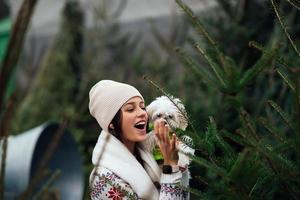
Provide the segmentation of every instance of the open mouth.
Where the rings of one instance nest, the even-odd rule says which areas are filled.
[[[145,122],[139,122],[133,126],[136,128],[141,129],[141,130],[145,128],[146,124]]]

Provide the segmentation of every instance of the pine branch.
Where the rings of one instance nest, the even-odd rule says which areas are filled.
[[[181,185],[177,185],[183,190],[189,192],[192,194],[193,194],[203,200],[206,199],[204,195],[201,191],[194,188],[188,187],[189,188],[185,187],[182,187]]]
[[[290,161],[286,159],[274,152],[272,148],[269,145],[265,144],[263,140],[259,140],[261,141],[255,145],[255,147],[256,151],[260,152],[265,159],[266,159],[267,163],[277,177],[281,180],[280,184],[284,189],[287,192],[296,200],[296,196],[295,192],[288,182],[286,182],[280,177],[280,173],[288,174],[291,176],[299,176],[299,168]]]
[[[250,117],[250,116],[242,107],[239,112],[240,114],[241,119],[245,126],[249,131],[251,135],[255,140],[257,143],[260,139],[256,133],[256,128],[254,123]]]
[[[265,47],[258,43],[254,41],[250,41],[249,44],[250,47],[253,47],[257,49],[266,54],[270,54],[270,53]],[[277,54],[275,58],[277,62],[281,64],[288,70],[290,70],[290,66],[293,65],[289,63],[289,62],[279,55],[279,57]]]
[[[298,56],[299,58],[300,56],[300,52],[297,47],[290,35],[288,31],[288,27],[286,26],[282,16],[281,15],[278,10],[278,7],[274,1],[275,0],[270,0],[275,13],[280,24],[291,45],[292,45],[292,47]]]
[[[210,170],[211,170],[218,175],[222,177],[225,181],[229,182],[230,180],[228,176],[227,177],[227,173],[226,170],[216,165],[215,165],[208,161],[200,157],[195,156],[191,155],[190,155],[194,162]]]
[[[216,138],[220,145],[223,149],[226,154],[227,155],[228,155],[230,160],[231,160],[232,162],[235,157],[233,149],[230,147],[218,133],[217,126],[215,122],[213,117],[209,117],[209,124],[208,129],[211,129],[212,132],[215,138]]]
[[[209,186],[208,180],[205,180],[205,178],[198,175],[199,176],[195,175],[197,176],[192,177],[198,180],[202,183],[207,186]]]
[[[296,124],[297,132],[298,133],[297,136],[297,142],[300,147],[300,96],[299,92],[300,86],[300,81],[299,77],[300,73],[298,69],[293,75],[293,77],[295,81],[295,91],[296,101],[295,105],[296,109],[296,119],[298,119]]]
[[[241,174],[247,173],[246,172],[246,167],[249,161],[250,154],[251,152],[250,150],[246,148],[237,158],[231,168],[228,175],[233,182],[235,182],[238,187],[242,189],[243,192],[247,191],[246,186],[240,181],[236,181],[234,180],[239,180]]]
[[[288,115],[288,114],[283,111],[280,106],[275,103],[274,101],[270,100],[267,101],[267,102],[273,109],[277,111],[286,124],[294,131],[297,132],[295,127],[292,121]]]
[[[246,85],[254,78],[263,70],[268,67],[271,63],[273,59],[274,59],[278,52],[278,47],[275,47],[274,49],[267,53],[262,52],[263,54],[259,60],[249,69],[245,72],[243,76],[240,80],[238,86],[240,87],[238,88],[242,88]]]
[[[274,152],[274,149],[268,145],[263,142],[259,142],[256,146],[257,147],[256,150],[262,154],[267,160],[270,165],[270,166],[275,174],[279,174],[280,171],[284,171],[284,173],[286,173],[300,176],[299,170],[300,172],[300,168],[297,166],[291,161],[285,158],[281,155],[276,152]]]
[[[258,120],[264,127],[265,128],[280,142],[284,142],[285,141],[285,137],[284,139],[283,136],[278,129],[266,119],[262,117],[258,118]]]
[[[283,69],[279,67],[279,68],[276,69],[276,71],[282,78],[289,88],[296,94],[295,84],[291,81],[287,74]]]
[[[211,75],[205,68],[201,67],[201,68],[197,65],[196,61],[192,58],[183,50],[179,48],[177,48],[176,51],[180,56],[181,60],[184,62],[186,67],[188,67],[197,75],[202,79],[208,83],[206,84],[210,84],[217,88],[219,88],[219,84],[217,82],[214,77],[211,76]]]
[[[285,0],[292,5],[294,7],[299,10],[300,10],[300,5],[296,5],[296,3],[295,3],[290,0]],[[299,3],[298,1],[297,3]]]
[[[286,139],[286,141],[282,141],[284,142],[277,144],[279,145],[273,145],[273,151],[277,153],[283,153],[292,149],[290,148],[293,147],[295,151],[296,149],[297,151],[297,148],[295,144],[293,143],[295,143],[294,139]]]
[[[253,145],[248,141],[250,140],[246,140],[246,139],[236,135],[237,134],[233,134],[225,130],[222,130],[223,135],[228,138],[242,146],[250,148],[253,148]]]
[[[192,24],[199,33],[204,36],[204,37],[208,42],[208,43],[212,45],[218,56],[218,58],[222,66],[227,66],[225,58],[222,52],[220,51],[218,46],[214,39],[210,36],[209,32],[205,29],[202,23],[197,16],[195,16],[192,10],[181,0],[175,0],[176,2],[183,10],[188,16],[192,23]]]
[[[195,46],[196,48],[207,61],[210,66],[211,67],[220,83],[223,88],[228,88],[228,84],[227,83],[225,74],[218,65],[218,64],[214,62],[212,58],[208,55],[207,54],[204,49],[203,50],[199,44],[196,44]]]
[[[254,194],[256,193],[260,193],[260,191],[258,191],[262,188],[265,188],[266,183],[267,184],[273,180],[273,175],[266,174],[262,177],[259,177],[256,182],[253,186],[248,195],[249,198],[254,197],[255,197]]]

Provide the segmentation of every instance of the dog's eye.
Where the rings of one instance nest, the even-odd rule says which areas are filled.
[[[163,115],[159,113],[158,112],[157,117],[161,117]]]
[[[173,115],[168,115],[168,116],[171,120],[173,117]]]

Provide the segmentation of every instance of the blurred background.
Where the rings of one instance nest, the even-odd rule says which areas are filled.
[[[192,177],[191,181],[192,199],[206,198],[211,199],[274,199],[278,198],[297,199],[299,192],[299,136],[299,100],[298,83],[300,58],[298,52],[300,28],[299,2],[286,0],[271,1],[263,0],[187,0],[183,1],[167,0],[77,0],[62,1],[58,0],[45,1],[31,0],[0,0],[0,20],[1,100],[1,199],[89,199],[88,177],[92,169],[91,154],[100,132],[100,127],[88,112],[88,92],[92,85],[102,79],[111,79],[132,84],[143,94],[147,104],[163,93],[150,84],[149,79],[153,81],[169,94],[181,99],[186,107],[191,123],[187,132],[195,140],[196,156],[205,160],[195,160],[191,167]],[[287,184],[282,178],[262,191],[261,186],[285,170],[292,170],[296,179]],[[266,162],[271,162],[275,155],[273,167],[262,167]],[[241,163],[241,159],[245,156],[249,158],[249,164]],[[267,147],[274,145],[274,152],[268,154]],[[282,163],[281,158],[289,160],[285,169]],[[22,27],[22,21],[26,24],[24,15],[28,17],[28,24]],[[9,52],[18,51],[9,60]],[[256,149],[254,143],[262,145],[261,149]],[[268,161],[260,154],[272,157]],[[281,149],[276,147],[280,144],[287,144]],[[284,31],[285,27],[291,38]]]

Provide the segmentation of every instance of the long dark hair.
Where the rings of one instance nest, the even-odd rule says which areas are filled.
[[[108,129],[111,134],[115,136],[118,140],[122,142],[121,138],[122,132],[122,112],[120,108],[112,120],[111,123],[112,124],[114,128],[113,129],[109,127]],[[134,155],[140,164],[144,167],[143,161],[136,147],[135,147],[134,151]],[[148,124],[147,122],[147,130],[149,129]]]
[[[115,137],[121,141],[122,127],[121,129],[122,121],[122,112],[120,108],[112,120],[111,123],[112,124],[114,128],[113,129],[109,127],[108,129],[111,134],[115,136]]]

